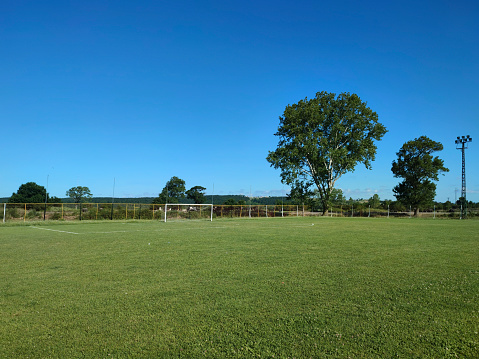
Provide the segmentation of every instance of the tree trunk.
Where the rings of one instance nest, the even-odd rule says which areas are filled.
[[[414,211],[414,215],[416,218],[420,217],[420,213],[419,208],[415,208]]]
[[[322,205],[322,216],[327,216],[328,214],[328,207],[329,209],[328,202],[326,201],[321,201]]]

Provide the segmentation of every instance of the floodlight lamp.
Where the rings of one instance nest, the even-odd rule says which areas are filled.
[[[457,140],[461,139],[460,138],[460,136],[457,136]],[[457,142],[457,141],[456,140],[456,142]]]
[[[464,137],[466,136],[462,136],[462,139],[466,138]]]
[[[470,135],[465,136],[468,138],[470,138]]]

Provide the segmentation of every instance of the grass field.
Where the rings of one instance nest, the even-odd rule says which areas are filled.
[[[26,226],[0,226],[0,358],[125,358],[129,357],[240,358],[478,358],[479,352],[479,221],[345,218],[292,218],[165,222],[152,221],[60,223],[30,223]]]

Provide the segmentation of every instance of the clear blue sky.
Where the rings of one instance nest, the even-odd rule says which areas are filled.
[[[377,192],[381,199],[394,199],[392,189],[398,182],[389,169],[402,143],[424,135],[444,144],[444,150],[438,154],[450,171],[438,181],[437,201],[454,200],[461,187],[461,152],[455,149],[454,139],[459,135],[471,135],[474,139],[466,152],[468,200],[479,201],[479,3],[475,1],[284,1],[123,1],[37,1],[2,1],[0,15],[0,97],[1,147],[0,196],[10,196],[23,183],[31,181],[47,186],[50,195],[61,197],[73,186],[88,186],[94,196],[111,196],[115,179],[115,197],[157,196],[169,178],[177,176],[185,180],[188,188],[199,184],[219,194],[281,195],[289,190],[280,183],[279,171],[272,169],[265,158],[277,145],[276,131],[285,106],[314,95],[319,91],[356,93],[375,111],[389,131],[378,145],[377,158],[370,172],[358,166],[356,171],[345,175],[337,184],[348,198],[368,198]]]

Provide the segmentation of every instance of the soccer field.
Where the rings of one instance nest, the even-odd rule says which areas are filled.
[[[128,357],[243,358],[261,357],[272,358],[473,358],[479,355],[479,221],[346,218],[314,218],[295,217],[172,222],[140,221],[30,223],[26,226],[0,225],[0,358],[124,358]]]

